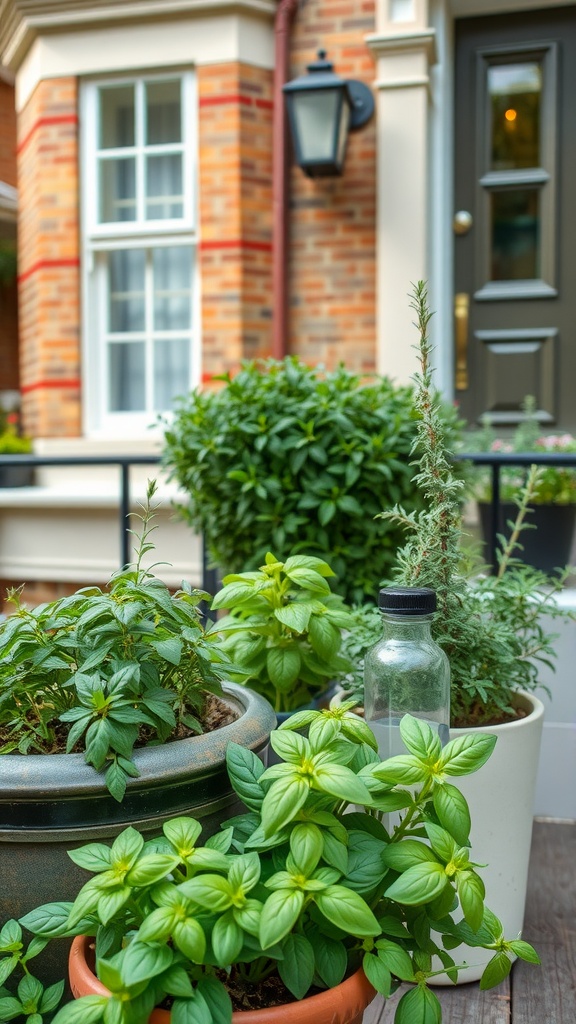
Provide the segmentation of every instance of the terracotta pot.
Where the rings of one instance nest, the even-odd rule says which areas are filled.
[[[307,998],[279,1006],[251,1011],[234,1011],[231,1024],[330,1024],[361,1024],[364,1011],[377,994],[360,968],[357,972],[336,987]],[[86,995],[106,995],[108,991],[95,975],[90,965],[90,937],[78,936],[73,940],[69,961],[69,979],[72,992],[76,998]],[[170,1024],[170,1014],[168,1010],[155,1009],[150,1018],[150,1024]]]

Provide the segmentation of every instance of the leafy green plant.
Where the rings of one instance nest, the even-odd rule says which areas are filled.
[[[332,374],[309,368],[291,356],[281,362],[245,363],[236,377],[223,376],[221,391],[196,391],[177,401],[174,419],[166,428],[163,461],[189,499],[179,510],[193,528],[204,535],[213,562],[227,573],[258,568],[271,548],[280,560],[301,553],[328,559],[338,578],[336,589],[349,601],[361,601],[374,594],[393,563],[402,534],[394,523],[377,522],[374,518],[380,510],[399,502],[412,511],[422,500],[413,483],[409,455],[416,430],[411,390],[380,377],[361,387],[360,379],[340,366]],[[447,432],[456,433],[455,409],[442,407]]]
[[[537,964],[539,958],[528,942],[504,939],[500,923],[484,904],[484,887],[469,850],[470,817],[466,801],[451,780],[478,770],[490,756],[496,738],[481,734],[454,739],[443,748],[427,724],[406,715],[400,726],[407,753],[380,763],[372,730],[351,714],[349,703],[331,711],[301,711],[271,735],[272,747],[282,761],[266,769],[252,752],[230,743],[227,766],[232,783],[249,810],[222,825],[222,831],[200,844],[201,824],[190,818],[173,818],[163,826],[163,837],[146,841],[137,830],[128,827],[111,846],[95,842],[69,853],[74,862],[92,873],[73,903],[50,903],[26,915],[21,923],[41,939],[83,934],[95,937],[96,973],[112,995],[88,995],[60,1009],[54,1024],[145,1024],[152,1009],[168,998],[174,1024],[185,1021],[225,1024],[231,1020],[231,991],[241,988],[244,1000],[273,978],[285,986],[272,1002],[304,998],[311,988],[332,988],[360,965],[377,991],[388,997],[402,983],[409,986],[396,1007],[396,1024],[441,1024],[441,1006],[427,983],[434,974],[431,957],[436,954],[454,981],[459,967],[450,952],[463,941],[495,952],[481,980],[481,988],[493,987],[508,975],[514,955]],[[391,833],[382,825],[381,816],[392,809],[403,813]],[[442,946],[437,944],[434,932],[443,934]]]
[[[351,623],[343,632],[342,636],[341,655],[348,660],[350,667],[340,682],[340,686],[347,699],[355,698],[359,705],[363,705],[364,695],[364,658],[366,651],[382,638],[383,629],[381,614],[376,603],[372,602],[351,607]]]
[[[399,584],[432,587],[438,594],[438,609],[433,626],[433,636],[446,652],[451,664],[451,722],[453,726],[481,725],[515,718],[514,693],[519,688],[532,691],[538,687],[539,664],[553,666],[555,635],[549,631],[548,619],[572,617],[557,604],[555,596],[561,589],[567,575],[551,577],[518,561],[513,554],[527,525],[524,519],[538,484],[538,472],[534,466],[517,500],[518,515],[507,540],[502,536],[497,574],[484,576],[480,563],[464,551],[461,500],[464,484],[455,474],[437,401],[432,388],[431,345],[427,334],[430,315],[424,282],[417,283],[411,308],[415,309],[420,340],[419,349],[420,372],[415,375],[415,405],[418,415],[414,453],[418,470],[415,480],[424,498],[424,509],[411,513],[400,507],[382,512],[382,517],[408,529],[409,538],[398,554],[398,567],[393,577]]]
[[[214,629],[225,638],[220,646],[240,672],[238,678],[233,672],[231,678],[244,682],[267,698],[278,712],[292,711],[317,697],[351,665],[339,655],[343,628],[352,626],[352,618],[341,597],[331,592],[327,579],[335,574],[325,561],[309,556],[295,555],[282,562],[268,552],[264,564],[257,571],[227,575],[212,603],[213,610],[229,609],[231,614],[217,621]]]
[[[9,428],[4,433],[0,434],[0,454],[4,455],[19,454],[27,454],[32,452],[32,443],[30,438],[19,435]]]
[[[41,953],[49,940],[35,937],[24,947],[22,928],[16,920],[8,920],[0,930],[0,1021],[4,1022],[25,1018],[29,1024],[42,1024],[45,1018],[50,1019],[62,998],[64,990],[64,980],[60,981],[46,988],[29,970],[29,962]],[[19,979],[13,994],[5,984],[10,977]]]
[[[45,753],[83,750],[86,762],[105,774],[106,785],[116,800],[122,800],[128,777],[139,775],[133,760],[134,747],[151,741],[162,742],[202,730],[200,718],[208,694],[222,694],[220,679],[228,667],[215,637],[208,636],[201,623],[198,606],[208,595],[184,585],[174,595],[151,571],[143,568],[143,557],[154,547],[150,540],[154,510],[151,503],[156,489],[153,482],[149,487],[135,564],[114,575],[106,591],[94,586],[29,610],[23,605],[21,590],[10,592],[15,611],[0,626],[0,753]]]
[[[0,454],[26,454],[32,452],[32,440],[28,437],[22,435],[19,429],[19,416],[17,411],[9,412],[0,409]]]

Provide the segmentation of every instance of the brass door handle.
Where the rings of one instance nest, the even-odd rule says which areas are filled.
[[[468,331],[470,298],[467,293],[456,293],[454,304],[455,327],[456,359],[455,386],[457,391],[467,390],[469,386],[468,363]]]

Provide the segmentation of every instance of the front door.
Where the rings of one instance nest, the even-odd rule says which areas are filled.
[[[534,395],[541,424],[576,430],[576,4],[565,7],[507,15],[461,19],[456,22],[454,263],[455,267],[455,396],[464,417],[473,425],[486,413],[495,425],[512,426],[521,420],[523,398]]]

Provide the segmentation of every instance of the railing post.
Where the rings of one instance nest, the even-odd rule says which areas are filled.
[[[499,526],[500,506],[500,465],[494,462],[491,467],[492,473],[492,498],[490,514],[490,562],[493,573],[497,572],[497,555]]]
[[[129,463],[125,461],[120,462],[121,480],[119,509],[120,519],[120,537],[121,569],[127,568],[131,560],[131,553],[129,520],[128,518],[130,509],[129,486]]]

